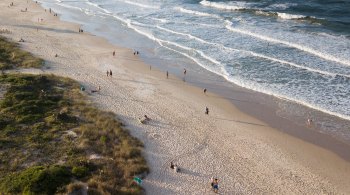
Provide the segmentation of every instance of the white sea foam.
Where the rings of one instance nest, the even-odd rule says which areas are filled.
[[[232,67],[222,64],[221,60],[226,60],[217,56],[222,56],[222,52],[230,54],[234,52],[240,56],[253,56],[255,61],[260,61],[258,58],[264,59],[264,64],[272,64],[267,61],[276,62],[274,65],[283,66],[289,66],[293,69],[298,69],[323,75],[330,80],[338,80],[337,75],[349,78],[347,73],[340,74],[336,73],[332,70],[319,70],[318,68],[308,67],[304,64],[300,64],[294,61],[284,60],[282,56],[273,57],[266,53],[258,53],[249,49],[237,49],[228,47],[220,43],[215,43],[210,40],[206,40],[206,36],[199,32],[199,36],[195,36],[186,30],[182,32],[175,30],[177,25],[186,25],[188,20],[169,20],[165,18],[169,15],[160,14],[164,18],[157,18],[156,14],[149,18],[151,22],[149,23],[144,19],[140,20],[142,23],[127,19],[128,15],[118,15],[115,11],[108,12],[108,10],[114,10],[100,3],[101,5],[96,4],[90,5],[98,8],[97,13],[101,15],[111,16],[119,20],[129,28],[142,35],[156,42],[163,47],[172,51],[180,54],[193,61],[202,67],[208,70],[224,77],[229,81],[250,89],[273,95],[277,97],[291,100],[299,103],[322,111],[330,114],[349,119],[349,115],[344,115],[341,113],[348,113],[348,110],[340,109],[335,105],[329,106],[323,97],[316,97],[319,99],[312,99],[315,97],[308,97],[306,92],[302,91],[298,97],[293,96],[294,90],[287,91],[271,83],[270,88],[264,86],[264,83],[257,83],[254,79],[250,81],[236,75],[232,78]],[[324,59],[342,64],[349,65],[348,59],[343,59],[332,56],[339,53],[329,54],[321,51],[316,47],[311,48],[295,42],[291,42],[268,35],[261,34],[258,30],[254,31],[232,27],[232,23],[226,20],[225,27],[231,31],[277,44],[273,46],[280,47],[280,44],[306,52],[318,57]],[[151,32],[150,29],[154,30],[158,29],[165,32],[176,35],[176,37],[183,36],[191,43],[196,42],[199,47],[191,48],[186,45],[188,44],[170,40],[171,35],[167,38],[161,39]],[[208,13],[195,11],[191,9],[179,7],[180,5],[170,9],[174,11],[168,10],[170,15],[179,11],[187,14],[182,15],[186,18],[192,17],[190,15],[196,16],[211,17]],[[217,4],[222,4],[225,8],[220,8],[213,6],[209,6],[218,9],[231,10],[230,5],[240,9],[250,8],[248,6],[241,6],[235,3],[226,3],[226,8],[223,2],[217,2]],[[83,4],[83,7],[72,7],[70,8],[90,13],[97,10]],[[217,25],[207,24],[196,24],[194,28],[200,25],[207,26],[211,29],[217,29],[221,30],[220,25],[224,19],[219,19]],[[278,16],[284,19],[301,19],[294,16]],[[270,12],[262,10],[262,14],[266,13],[273,16],[278,17],[276,12]],[[119,5],[124,6],[125,1],[121,0],[117,0]],[[216,54],[208,51],[221,50]],[[163,23],[167,23],[167,28],[162,27]],[[62,2],[65,4],[74,5],[70,3]],[[124,9],[115,9],[122,12]],[[138,15],[135,13],[129,13],[133,15]],[[245,25],[249,26],[250,22]],[[135,5],[141,8],[142,6]],[[310,63],[307,60],[306,64]],[[143,11],[149,11],[145,9]],[[296,52],[292,50],[290,52]],[[102,8],[107,8],[107,10]],[[340,70],[335,71],[340,72]]]
[[[252,55],[256,57],[258,57],[273,61],[281,63],[281,64],[285,64],[296,68],[301,69],[308,70],[306,71],[318,73],[327,76],[331,76],[333,77],[338,76],[342,76],[348,78],[350,78],[350,75],[348,75],[337,73],[331,73],[329,72],[316,69],[301,65],[291,62],[290,62],[283,60],[271,57],[261,54],[256,53],[251,51],[245,51],[248,52]]]
[[[271,14],[271,13],[266,11],[260,10],[256,10],[255,13],[256,14],[264,16],[270,16]]]
[[[329,54],[323,53],[314,49],[301,45],[300,45],[286,41],[273,38],[263,35],[258,34],[248,31],[232,27],[232,22],[225,20],[226,24],[225,27],[230,31],[242,34],[247,35],[263,40],[275,43],[283,44],[309,53],[319,57],[323,59],[339,63],[349,66],[350,66],[350,61],[345,59],[340,59],[336,57]]]
[[[326,76],[330,76],[334,77],[338,75],[339,76],[350,78],[350,75],[343,74],[337,73],[332,73],[312,68],[283,60],[275,58],[261,54],[251,51],[244,50],[240,50],[232,48],[227,47],[221,44],[213,43],[187,33],[183,33],[171,30],[163,27],[157,26],[158,29],[174,34],[188,37],[199,42],[213,46],[217,48],[221,48],[232,51],[236,51],[241,52],[257,57],[276,62],[283,64],[285,64],[299,69],[303,69],[312,72],[318,73]],[[218,64],[222,64],[216,60],[212,58],[209,60]]]
[[[106,13],[112,14],[111,13],[111,12],[106,9],[102,8],[100,5],[93,3],[89,1],[86,1],[86,3],[101,10]]]
[[[174,9],[184,13],[195,15],[202,16],[204,16],[216,18],[220,18],[219,16],[212,14],[201,12],[187,9],[180,7],[175,7]]]
[[[277,16],[280,18],[285,19],[301,19],[307,17],[303,15],[298,15],[285,13],[281,13],[277,12]]]
[[[204,6],[211,7],[219,9],[230,10],[236,10],[245,9],[245,7],[235,6],[237,5],[230,5],[226,3],[216,2],[212,2],[205,0],[203,0],[199,3]]]
[[[189,37],[190,39],[194,39],[200,42],[209,44],[210,43],[206,41],[190,34],[183,33],[171,30],[163,27],[157,26],[157,28],[164,31],[169,32],[173,34],[175,34]]]
[[[330,110],[322,106],[306,102],[308,101],[306,100],[300,99],[294,98],[296,97],[292,94],[286,95],[282,95],[278,92],[271,90],[271,88],[265,87],[261,87],[260,85],[256,85],[254,82],[250,82],[245,80],[238,77],[231,77],[229,73],[228,73],[223,77],[227,80],[235,84],[248,89],[259,92],[277,97],[281,99],[282,99],[300,104],[313,109],[321,111],[328,114],[342,118],[348,120],[350,120],[350,116],[348,115],[338,113]]]
[[[128,22],[128,27],[145,36],[155,41],[164,47],[169,48],[163,44],[165,43],[169,45],[172,45],[183,50],[185,50],[189,52],[194,52],[198,53],[201,57],[217,65],[219,66],[217,67],[221,67],[221,63],[215,59],[207,55],[202,51],[182,45],[178,43],[170,41],[157,38],[153,35],[151,34],[136,28],[131,22]],[[191,35],[174,31],[158,26],[156,27],[160,29],[175,34],[187,36],[200,41],[207,42],[203,40]],[[184,56],[188,57],[193,60],[194,59],[196,59],[196,62],[199,60],[187,54]],[[140,25],[145,26],[145,25],[138,23],[135,24]],[[177,51],[179,53],[184,54],[183,52]],[[200,65],[204,67],[205,66],[201,63]],[[176,49],[172,49],[173,51]]]
[[[66,8],[78,10],[83,12],[83,9],[79,7],[73,6],[67,4],[59,3],[55,3],[58,5],[62,7],[65,7]]]
[[[136,2],[125,0],[126,1],[121,1],[128,4],[133,5],[144,8],[155,9],[160,9],[160,6],[156,6],[144,4]]]
[[[161,18],[152,18],[153,20],[160,21],[162,23],[167,23],[168,21],[168,20]]]

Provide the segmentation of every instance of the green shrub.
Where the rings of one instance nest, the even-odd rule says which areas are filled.
[[[86,176],[89,170],[88,169],[88,168],[81,166],[77,166],[79,167],[73,167],[72,169],[72,173],[75,177],[80,178],[81,178]]]
[[[68,183],[69,183],[71,175],[69,171],[66,167],[58,166],[51,166],[47,167],[39,166],[34,166],[36,167],[31,167],[19,173],[10,175],[7,176],[1,186],[0,189],[6,193],[40,194],[54,194],[57,188]]]
[[[107,138],[105,135],[102,135],[100,138],[100,142],[104,144],[106,144]]]
[[[18,74],[0,75],[0,83],[9,85],[3,99],[0,102],[0,192],[7,194],[42,194],[67,193],[68,189],[75,185],[68,185],[72,177],[78,178],[84,182],[89,181],[95,181],[94,187],[89,188],[88,194],[111,194],[115,193],[124,194],[142,194],[142,189],[137,186],[131,186],[130,182],[134,175],[148,172],[148,168],[144,159],[141,154],[143,144],[135,138],[131,137],[128,131],[124,129],[122,124],[116,120],[114,114],[100,111],[84,101],[84,97],[80,93],[78,84],[67,78],[59,78],[53,75],[47,76],[22,75]],[[97,159],[89,159],[88,154],[97,154],[104,157]],[[67,132],[73,129],[77,137],[66,136]],[[62,166],[53,166],[59,161]],[[48,166],[36,166],[44,164]]]
[[[31,68],[29,67],[37,68],[41,67],[44,64],[42,59],[37,58],[33,56],[29,53],[25,51],[19,49],[19,47],[17,43],[10,42],[5,39],[7,38],[1,37],[0,38],[0,69],[2,70],[9,69],[14,67],[18,67]]]

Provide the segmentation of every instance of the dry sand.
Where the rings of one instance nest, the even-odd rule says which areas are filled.
[[[149,70],[149,65],[144,64],[130,49],[119,48],[110,44],[105,40],[87,33],[78,34],[79,25],[61,21],[34,2],[19,0],[0,0],[0,29],[9,29],[12,33],[3,35],[17,42],[21,37],[26,41],[20,44],[23,48],[44,59],[47,65],[40,70],[17,70],[24,72],[52,74],[74,78],[79,81],[87,90],[90,100],[102,109],[114,112],[127,126],[132,134],[144,142],[145,146],[144,154],[149,164],[151,172],[142,184],[148,194],[212,194],[209,181],[212,176],[220,179],[220,194],[350,194],[350,164],[333,153],[329,151],[283,133],[254,118],[243,113],[223,98],[215,98],[213,94],[204,95],[201,89],[189,85],[171,75],[166,80],[166,74],[155,69]],[[137,119],[146,114],[153,120],[148,124],[140,124]],[[181,172],[176,174],[169,167],[171,161],[179,165]],[[105,72],[111,68],[114,77],[107,77]],[[101,91],[97,93],[90,93],[99,86],[101,86]],[[208,116],[204,114],[206,105],[210,111]],[[7,6],[14,1],[14,7]],[[116,57],[111,55],[115,49]],[[44,20],[38,23],[38,18]],[[27,12],[20,11],[28,8]]]

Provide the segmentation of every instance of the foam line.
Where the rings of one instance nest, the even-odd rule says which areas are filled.
[[[213,7],[218,9],[231,10],[237,10],[246,9],[243,7],[241,7],[230,5],[214,2],[206,1],[208,0],[204,0],[200,2],[201,5],[209,7]]]
[[[232,27],[232,22],[225,20],[226,24],[225,27],[230,31],[242,34],[247,35],[263,40],[275,43],[283,44],[303,51],[314,55],[326,60],[332,61],[345,65],[350,66],[350,61],[341,59],[339,59],[336,57],[328,54],[322,53],[316,50],[312,49],[308,47],[303,46],[289,42],[281,40],[276,39],[262,35],[261,35],[251,32],[235,28]]]
[[[203,12],[196,11],[187,9],[180,7],[176,7],[173,9],[180,11],[180,12],[189,14],[193,15],[204,16],[216,18],[220,18],[220,17],[216,15]]]
[[[121,1],[128,4],[133,5],[144,8],[154,9],[158,9],[161,7],[157,6],[153,6],[139,3],[126,0],[125,1]]]
[[[202,43],[208,44],[218,48],[223,48],[227,50],[234,51],[243,52],[250,55],[272,61],[279,62],[279,63],[284,64],[300,69],[304,69],[308,71],[318,73],[323,75],[335,77],[336,75],[345,77],[350,78],[350,75],[341,74],[337,73],[330,73],[325,71],[319,70],[313,68],[307,67],[291,62],[271,57],[261,54],[250,51],[244,50],[240,50],[224,46],[225,45],[210,42],[189,34],[178,32],[168,29],[158,26],[157,27],[158,29],[175,34],[190,37],[188,38],[196,40]],[[219,62],[213,59],[210,61],[216,61],[216,64],[220,64]]]

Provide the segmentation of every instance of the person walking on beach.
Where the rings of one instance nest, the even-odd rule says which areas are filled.
[[[166,76],[168,80],[168,78],[169,74],[167,70],[166,72]]]
[[[110,70],[109,73],[112,78],[112,70]]]
[[[109,75],[109,71],[107,69],[106,75],[107,73],[107,78]]]
[[[204,93],[205,95],[207,91],[207,90],[205,87],[203,91]]]
[[[207,106],[206,108],[205,110],[205,114],[209,115],[207,114],[209,114],[209,110]]]
[[[313,120],[310,118],[308,118],[307,121],[307,126],[309,126],[309,127],[313,125]]]
[[[115,51],[113,51],[113,56],[115,56]]]

